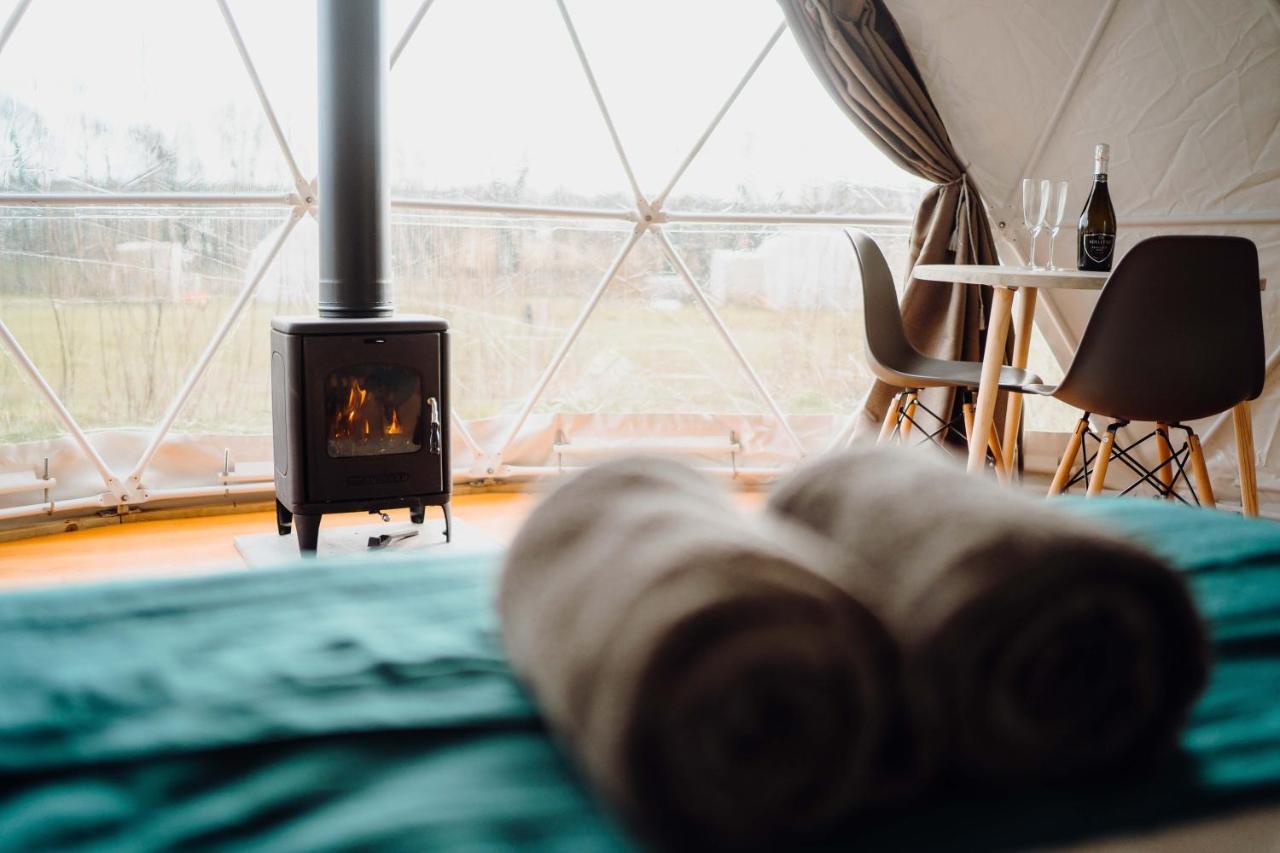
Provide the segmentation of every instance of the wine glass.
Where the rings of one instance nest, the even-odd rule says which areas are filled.
[[[1036,247],[1039,234],[1043,224],[1047,205],[1043,197],[1043,192],[1038,192],[1037,181],[1031,178],[1023,178],[1022,183],[1022,208],[1024,225],[1031,239],[1028,268],[1036,270]],[[1042,186],[1049,182],[1041,182]]]
[[[1054,248],[1056,241],[1056,236],[1061,227],[1064,214],[1068,190],[1068,181],[1059,181],[1048,203],[1048,211],[1047,226],[1050,230],[1051,238],[1050,251],[1048,259],[1048,269],[1057,270],[1054,260]],[[1048,194],[1049,181],[1045,181],[1041,188]]]
[[[1037,233],[1044,230],[1047,224],[1049,203],[1052,192],[1052,184],[1050,180],[1046,179],[1041,179],[1039,183],[1040,190],[1038,200]],[[1044,266],[1032,265],[1039,269],[1044,269]]]

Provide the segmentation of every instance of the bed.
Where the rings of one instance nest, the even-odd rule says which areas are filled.
[[[185,579],[56,588],[0,595],[0,850],[139,850],[229,847],[246,850],[403,849],[629,850],[635,843],[586,790],[554,745],[503,658],[491,602],[500,554],[427,559],[376,555],[353,562],[301,563],[277,569]],[[870,849],[1012,849],[1081,841],[1280,801],[1280,524],[1140,500],[1061,500],[1063,507],[1114,527],[1161,552],[1187,573],[1212,632],[1216,661],[1212,684],[1196,708],[1178,753],[1160,767],[1084,787],[998,793],[948,792],[907,811],[866,818],[829,838],[830,846]]]

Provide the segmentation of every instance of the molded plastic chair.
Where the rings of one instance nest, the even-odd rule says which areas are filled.
[[[1182,423],[1234,409],[1246,513],[1256,514],[1256,486],[1247,402],[1260,396],[1266,375],[1257,249],[1245,238],[1213,236],[1161,236],[1140,241],[1123,257],[1102,290],[1071,365],[1059,386],[1029,386],[1023,391],[1051,396],[1084,411],[1058,468],[1049,494],[1057,494],[1079,479],[1086,479],[1090,496],[1101,492],[1109,462],[1117,458],[1140,475],[1138,483],[1149,482],[1166,498],[1180,497],[1173,488],[1178,476],[1190,487],[1183,460],[1189,459],[1199,491],[1190,489],[1196,500],[1212,507],[1214,500],[1198,436]],[[1128,447],[1116,448],[1116,431],[1131,421],[1155,422],[1156,430]],[[1145,469],[1130,453],[1134,446],[1154,436],[1161,458],[1155,469]],[[1087,434],[1101,442],[1092,473],[1087,452],[1078,475],[1071,477],[1073,459]],[[1103,438],[1090,431],[1090,412],[1112,419]],[[1174,454],[1169,438],[1170,427],[1186,432],[1184,447]]]
[[[927,387],[953,387],[961,390],[964,397],[965,438],[971,440],[973,395],[980,382],[982,362],[941,359],[920,353],[909,341],[901,314],[893,279],[882,252],[870,236],[856,229],[847,229],[846,233],[858,258],[861,269],[866,343],[868,362],[875,375],[884,382],[902,388],[888,407],[879,438],[882,444],[899,431],[905,439],[916,422],[916,408],[922,408],[944,426],[929,437],[954,429],[950,423],[924,406],[918,392]],[[999,378],[1000,388],[1008,390],[1019,390],[1028,385],[1040,386],[1041,379],[1030,371],[1002,366]],[[998,473],[1004,468],[998,440],[993,426],[988,445],[994,455]]]

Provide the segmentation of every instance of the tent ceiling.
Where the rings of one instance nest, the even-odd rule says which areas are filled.
[[[1275,181],[1280,180],[1280,24],[1273,0],[1124,2],[1088,0],[1067,4],[1044,0],[1013,4],[996,1],[941,5],[927,0],[889,0],[953,139],[990,202],[1010,201],[1023,175],[1058,175],[1074,179],[1072,190],[1084,200],[1093,143],[1110,141],[1116,200],[1121,216],[1280,211]],[[1078,60],[1092,48],[1075,85],[1071,79]],[[1034,163],[1029,161],[1045,131],[1046,140]]]

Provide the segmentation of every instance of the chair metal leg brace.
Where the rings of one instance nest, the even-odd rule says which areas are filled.
[[[958,389],[962,396],[962,407],[963,433],[957,423],[958,418],[945,419],[922,402],[919,397],[922,388],[906,388],[892,398],[876,444],[883,444],[891,440],[896,434],[904,445],[911,436],[913,429],[918,429],[924,434],[915,442],[915,446],[931,443],[944,447],[945,436],[952,435],[968,443],[973,429],[973,392],[969,389]],[[1002,482],[1008,482],[1009,475],[1005,467],[1000,444],[993,424],[987,441],[989,457],[993,463],[998,477]],[[916,415],[917,409],[923,410],[939,426],[931,429],[923,425]]]
[[[937,443],[938,437],[952,432],[957,438],[967,441],[967,433],[961,431],[956,424],[956,418],[946,420],[923,403],[917,397],[910,409],[912,413],[916,408],[921,409],[940,425],[931,431],[926,432],[927,428],[912,414],[905,410],[900,414],[900,418],[926,434],[916,443],[917,446],[932,442]]]
[[[914,444],[917,446],[937,440],[939,436],[949,433],[953,434],[959,439],[967,441],[967,433],[960,430],[955,417],[948,421],[931,409],[919,399],[920,389],[907,388],[895,395],[887,410],[877,444],[882,444],[890,440],[896,434],[904,438],[908,437],[913,430],[917,429],[925,434]],[[917,409],[924,411],[938,426],[931,428],[924,425],[915,413]]]
[[[1175,453],[1170,449],[1171,455],[1163,460],[1153,469],[1148,469],[1128,452],[1148,440],[1155,438],[1159,440],[1161,432],[1158,428],[1125,447],[1114,450],[1112,458],[1119,459],[1132,471],[1139,476],[1139,480],[1129,486],[1120,494],[1125,496],[1144,483],[1152,486],[1160,497],[1167,499],[1175,499],[1190,504],[1175,491],[1179,476],[1187,487],[1198,504],[1199,498],[1188,476],[1184,463],[1191,453],[1190,442],[1185,440],[1182,447]],[[1179,424],[1173,424],[1177,428],[1184,430],[1189,437],[1195,435],[1190,428]],[[1160,474],[1168,465],[1170,472],[1168,478]]]
[[[1049,490],[1050,496],[1065,492],[1074,484],[1083,481],[1089,497],[1101,495],[1109,463],[1117,459],[1139,478],[1119,494],[1128,495],[1143,484],[1151,486],[1158,497],[1211,508],[1216,506],[1199,439],[1192,428],[1178,423],[1159,423],[1154,430],[1125,446],[1116,446],[1117,431],[1128,425],[1128,421],[1115,421],[1108,425],[1104,435],[1100,436],[1089,427],[1088,416],[1085,412],[1069,440]],[[1159,449],[1159,463],[1148,469],[1131,451],[1152,438]],[[1170,429],[1181,429],[1186,435],[1183,445],[1175,451],[1169,437]],[[1085,441],[1090,438],[1098,442],[1098,450],[1090,455]],[[1072,475],[1073,458],[1078,451],[1081,457],[1080,468]],[[1181,482],[1190,496],[1190,501],[1177,491]]]
[[[1118,459],[1141,478],[1136,485],[1148,482],[1163,496],[1163,484],[1155,480],[1154,472],[1149,472],[1127,452],[1155,435],[1150,433],[1126,447],[1117,448],[1113,446],[1109,459]],[[1064,485],[1064,491],[1076,483],[1083,481],[1087,490],[1091,487],[1096,474],[1098,452],[1088,453],[1087,442],[1082,442],[1080,449],[1081,467]],[[1099,451],[1106,440],[1104,436],[1100,436],[1087,427],[1081,437],[1085,439],[1092,438],[1099,446]],[[1119,424],[1116,429],[1123,428],[1124,424]],[[1131,490],[1132,485],[1125,493]]]

